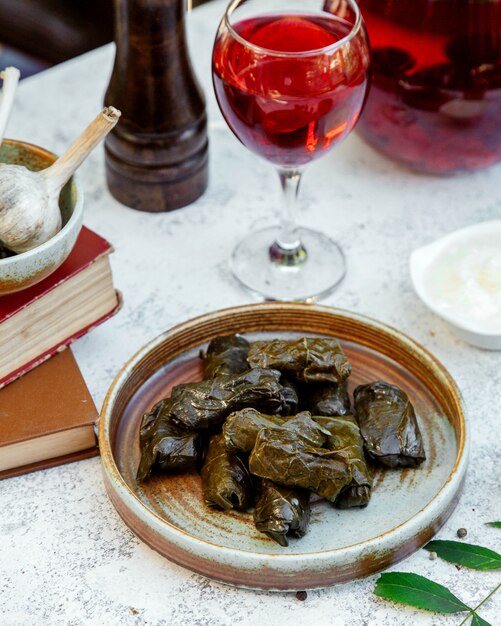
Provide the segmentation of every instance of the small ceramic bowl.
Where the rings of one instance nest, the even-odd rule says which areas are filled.
[[[501,220],[494,220],[473,225],[453,232],[413,252],[410,259],[410,270],[414,289],[423,302],[435,313],[449,323],[458,336],[467,342],[480,348],[492,350],[501,350]]]
[[[54,272],[64,261],[70,253],[76,241],[82,225],[83,213],[83,194],[73,177],[62,189],[59,200],[59,204],[62,216],[63,226],[60,232],[43,244],[31,250],[9,257],[0,260],[0,296],[19,291],[36,284]],[[0,149],[0,162],[22,165],[33,171],[45,169],[57,159],[56,155],[38,146],[20,141],[5,139]]]

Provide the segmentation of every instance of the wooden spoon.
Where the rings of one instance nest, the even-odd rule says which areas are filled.
[[[3,78],[3,84],[0,105],[0,146],[3,141],[5,130],[11,111],[14,101],[16,91],[20,76],[20,71],[14,67],[6,67],[0,74],[0,78]]]
[[[108,134],[118,121],[121,113],[113,107],[105,107],[102,111],[61,157],[45,170],[33,172],[22,166],[7,164],[0,164],[0,241],[9,249],[18,253],[27,251],[47,241],[61,229],[61,215],[59,205],[60,190],[97,144]]]

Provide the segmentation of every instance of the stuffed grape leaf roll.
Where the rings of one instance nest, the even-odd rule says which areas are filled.
[[[225,375],[195,383],[180,384],[172,389],[170,412],[174,423],[188,430],[200,430],[220,425],[231,412],[250,406],[272,413],[276,413],[282,410],[284,401],[281,394],[280,373],[275,370],[256,368],[237,375]]]
[[[266,478],[282,485],[307,489],[330,501],[334,502],[343,488],[350,483],[352,477],[350,465],[338,452],[329,450],[312,447],[293,431],[286,428],[278,429],[262,428],[259,433],[249,459],[249,468],[251,473],[262,478]]]
[[[172,421],[169,414],[170,400],[168,399],[158,403],[151,411],[143,416],[140,432],[140,441],[141,455],[137,475],[139,482],[147,479],[154,470],[165,472],[191,468],[201,458],[203,446],[200,433],[187,431],[175,425]]]
[[[223,427],[223,434],[226,447],[229,451],[251,452],[254,446],[259,432],[262,428],[274,429],[287,428],[294,431],[297,436],[302,438],[311,445],[315,447],[322,447],[330,434],[328,430],[324,429],[320,424],[313,420],[309,412],[303,412],[291,417],[284,417],[264,414],[253,408],[246,408],[228,415]]]
[[[165,417],[169,415],[170,403],[170,398],[167,398],[160,401],[155,405],[152,408],[149,412],[143,414],[140,427],[140,443],[143,444],[150,438],[152,433],[155,429],[160,420],[165,419]]]
[[[330,434],[325,445],[328,449],[336,451],[349,463],[352,474],[351,482],[342,489],[335,502],[335,506],[342,509],[367,505],[370,499],[373,479],[371,472],[367,465],[364,454],[363,441],[357,422],[352,415],[338,417],[314,416],[314,420],[327,430]]]
[[[298,410],[299,402],[298,393],[296,385],[290,381],[281,377],[280,381],[282,385],[281,397],[283,408],[281,413],[286,416],[293,415],[297,414]]]
[[[204,500],[207,505],[213,507],[218,507],[224,510],[229,510],[233,509],[244,510],[253,504],[253,489],[252,480],[245,464],[239,456],[226,450],[222,434],[211,436],[201,471],[202,491]]]
[[[345,381],[340,383],[326,383],[307,385],[303,385],[301,392],[302,401],[301,409],[310,411],[313,416],[343,416],[351,414],[351,403]]]
[[[358,386],[354,392],[356,415],[364,442],[366,452],[375,461],[392,468],[403,466],[416,467],[425,460],[425,453],[421,434],[417,421],[414,409],[405,392],[396,386],[379,381],[369,384]]]
[[[220,375],[240,374],[249,369],[247,358],[250,344],[246,339],[238,335],[218,336],[210,342],[205,353],[201,354],[204,364],[204,378],[213,378]]]
[[[248,361],[251,367],[257,367],[277,369],[285,373],[291,374],[300,381],[311,383],[316,382],[340,382],[346,379],[351,373],[351,367],[345,354],[339,342],[332,338],[302,338],[297,340],[287,340],[257,341],[251,344],[248,356]]]
[[[262,481],[260,495],[255,507],[254,522],[257,530],[264,533],[273,539],[281,546],[288,546],[287,536],[303,537],[308,530],[310,518],[310,493],[306,490],[293,488],[280,485],[266,479]]]

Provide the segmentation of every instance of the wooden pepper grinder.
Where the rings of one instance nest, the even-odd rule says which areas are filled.
[[[112,104],[122,111],[121,121],[107,138],[105,144],[107,182],[112,195],[125,205],[144,211],[166,211],[182,207],[196,200],[206,189],[208,177],[208,155],[207,124],[204,97],[193,72],[188,55],[185,27],[186,0],[115,0],[115,28],[116,54],[114,67],[104,102]]]

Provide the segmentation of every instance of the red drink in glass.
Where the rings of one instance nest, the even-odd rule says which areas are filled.
[[[231,130],[246,147],[275,165],[282,189],[283,207],[281,223],[254,231],[241,240],[231,254],[231,266],[235,277],[248,289],[269,299],[310,301],[325,296],[335,288],[345,275],[345,260],[341,247],[327,235],[318,230],[298,226],[295,217],[299,187],[304,166],[327,152],[349,134],[358,119],[365,100],[370,66],[370,51],[363,22],[355,0],[313,0],[231,0],[220,23],[213,50],[213,79],[216,96],[223,115]]]
[[[325,54],[330,46],[334,46],[350,33],[353,25],[341,18],[327,14],[288,14],[274,13],[240,21],[233,25],[233,29],[245,42],[224,32],[216,40],[213,57],[213,77],[216,95],[221,110],[229,126],[240,141],[251,150],[282,168],[297,168],[313,160],[347,136],[358,119],[366,93],[367,69],[369,63],[365,39],[351,41],[349,59],[343,46],[333,54]]]
[[[373,81],[367,104],[358,128],[363,137],[382,152],[418,170],[436,173],[449,173],[479,169],[501,161],[501,0],[360,0],[359,4],[370,36],[373,55]]]

